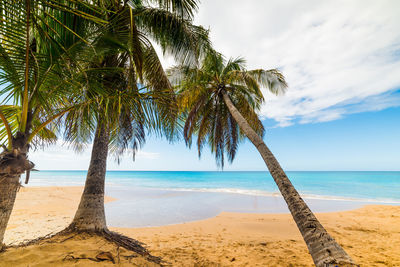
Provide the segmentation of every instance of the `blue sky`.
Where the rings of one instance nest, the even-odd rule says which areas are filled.
[[[391,170],[400,170],[400,107],[396,107],[374,112],[366,112],[349,115],[344,118],[327,122],[300,124],[284,127],[274,127],[268,129],[264,139],[283,167],[287,170]],[[127,155],[119,166],[112,158],[108,163],[109,169],[118,170],[218,170],[213,157],[206,148],[203,152],[201,160],[198,159],[196,148],[187,149],[183,142],[169,144],[165,141],[153,138],[149,138],[142,152],[139,153],[135,162]],[[81,154],[75,154],[72,150],[68,150],[55,146],[42,151],[31,153],[31,158],[37,165],[38,169],[87,169],[90,157],[89,150]],[[225,170],[265,170],[266,168],[258,153],[251,143],[245,141],[240,147],[236,159],[232,165],[226,164]],[[273,124],[276,122],[266,120],[264,124]]]
[[[267,130],[265,140],[286,170],[400,170],[400,57],[400,32],[397,27],[400,23],[400,1],[390,0],[329,0],[325,1],[313,0],[300,1],[294,0],[248,1],[230,0],[228,6],[224,0],[202,0],[195,22],[211,29],[210,37],[215,48],[228,57],[245,57],[249,68],[280,68],[290,85],[287,95],[276,97],[264,92],[267,100],[260,113]],[[201,160],[198,160],[196,149],[188,150],[182,142],[171,145],[164,141],[150,137],[134,163],[126,156],[119,167],[114,160],[109,159],[109,169],[134,170],[217,170],[213,156],[205,149]],[[35,162],[38,169],[87,169],[90,156],[90,145],[84,153],[77,155],[60,142],[55,146],[31,153],[31,160]],[[226,164],[225,170],[266,170],[265,166],[257,152],[250,143],[246,142],[240,146],[236,160],[232,165]],[[175,62],[168,56],[162,59],[164,67],[170,66]]]

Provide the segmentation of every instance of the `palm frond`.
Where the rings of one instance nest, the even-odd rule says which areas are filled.
[[[210,49],[210,42],[208,38],[208,31],[200,26],[193,25],[191,21],[161,8],[142,7],[134,11],[135,20],[139,31],[146,33],[146,35],[160,45],[164,53],[172,55],[178,62],[183,62],[186,64],[193,64],[197,63],[197,59],[207,50]]]
[[[186,18],[191,19],[193,16],[195,11],[197,11],[199,1],[195,0],[146,0],[147,4],[155,4],[161,9],[166,10],[184,18]],[[133,8],[137,8],[143,6],[143,1],[135,0],[137,1],[131,0],[129,2],[128,0],[128,5]]]
[[[277,95],[284,94],[286,91],[288,86],[286,82],[284,77],[280,71],[276,69],[267,70],[257,69],[258,70],[254,70],[248,71],[248,74],[252,76],[263,86],[273,93]]]

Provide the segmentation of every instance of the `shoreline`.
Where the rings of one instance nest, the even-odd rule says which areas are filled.
[[[290,214],[230,212],[222,212],[210,218],[190,222],[152,227],[110,227],[110,229],[121,233],[145,243],[152,254],[163,257],[166,261],[175,266],[211,265],[234,266],[256,265],[281,266],[312,266],[312,261],[305,244]],[[317,217],[328,231],[358,263],[373,266],[400,266],[400,206],[380,205],[367,205],[360,208],[348,211],[316,213]],[[70,222],[77,208],[83,187],[23,187],[18,194],[17,199],[6,234],[5,240],[6,244],[17,243],[63,230]],[[107,206],[121,202],[106,196]],[[26,256],[25,266],[33,260]],[[15,254],[21,257],[25,257],[25,251]],[[109,226],[112,218],[108,215],[107,219]],[[59,251],[60,256],[65,252]],[[158,211],[160,218],[162,213]]]
[[[107,220],[107,224],[112,227],[131,228],[144,228],[166,226],[205,220],[215,217],[224,212],[260,214],[290,214],[285,201],[279,193],[274,193],[272,196],[268,195],[252,195],[229,192],[208,192],[188,190],[174,190],[168,189],[114,186],[108,185],[106,191],[106,204],[105,209]],[[303,196],[305,200],[314,213],[338,212],[349,211],[361,208],[368,205],[390,205],[397,206],[397,203],[383,203],[379,202],[335,199],[307,198]],[[69,193],[79,200],[84,186],[62,186],[58,187],[48,186],[30,186],[23,189],[26,190],[49,190],[53,188],[60,190],[70,190],[74,191]],[[81,191],[78,194],[73,190]]]
[[[279,191],[268,171],[225,171],[221,172],[209,171],[138,171],[107,171],[106,185],[106,191],[112,187],[132,190],[137,189],[150,191],[159,190],[179,192],[231,193],[252,196],[268,197],[280,196]],[[400,171],[387,172],[375,171],[344,171],[340,172],[330,171],[292,171],[287,173],[298,191],[304,199],[349,201],[360,202],[392,204],[400,204],[400,199],[398,193],[400,189]],[[46,186],[51,185],[55,186],[84,185],[87,171],[44,171],[32,173],[32,178],[29,185]]]
[[[283,198],[280,192],[272,192],[260,190],[243,189],[231,188],[143,188],[138,187],[136,188],[147,190],[152,190],[180,192],[189,192],[210,193],[233,194],[244,195],[248,196],[271,197],[279,197]],[[350,197],[330,195],[323,195],[305,194],[299,193],[303,199],[314,200],[344,201],[355,202],[361,202],[377,204],[400,205],[400,201],[395,200],[391,199],[380,199],[364,198]],[[112,184],[111,186],[116,186]]]
[[[159,189],[114,187],[110,186],[106,192],[108,195],[119,199],[119,201],[107,204],[106,209],[106,213],[109,225],[116,227],[132,228],[165,226],[196,221],[214,217],[223,212],[234,212],[264,214],[290,214],[286,203],[280,193],[273,196],[258,196],[224,192],[197,192],[182,190],[167,190]],[[353,210],[367,205],[376,204],[382,204],[372,202],[323,199],[305,199],[310,208],[315,212],[336,212]]]
[[[272,192],[260,190],[243,189],[231,188],[167,188],[135,187],[135,188],[140,190],[159,191],[186,192],[212,193],[231,194],[244,195],[248,196],[261,197],[283,197],[279,192]],[[388,199],[375,199],[371,198],[351,197],[331,195],[321,195],[307,194],[299,193],[303,199],[314,200],[344,201],[366,203],[366,205],[382,204],[383,205],[400,205],[400,200]],[[63,185],[59,186],[49,185],[32,185],[22,188],[37,188],[60,187],[82,187],[85,185]],[[116,187],[114,188],[122,187],[126,187],[110,182],[106,182],[106,187]]]

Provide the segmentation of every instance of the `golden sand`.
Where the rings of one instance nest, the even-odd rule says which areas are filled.
[[[175,266],[313,266],[311,258],[296,226],[289,214],[263,214],[229,213],[224,212],[213,218],[195,222],[167,226],[146,228],[112,228],[112,230],[120,232],[145,243],[153,255],[163,257],[164,261]],[[400,266],[400,206],[369,205],[353,211],[326,213],[318,213],[317,216],[330,233],[358,263],[364,266]],[[81,187],[44,187],[22,189],[18,195],[17,202],[6,235],[6,243],[21,241],[61,230],[69,224],[77,207],[82,189]],[[88,238],[84,240],[73,239],[56,245],[38,245],[26,248],[12,249],[0,255],[0,266],[46,266],[67,264],[62,260],[71,253],[77,257],[83,254],[94,258],[100,251],[111,251],[115,257],[117,248],[109,244],[103,244],[98,240]],[[116,266],[111,263],[99,263],[89,260],[75,260],[64,266]],[[128,262],[120,262],[120,266],[125,266]],[[136,264],[144,264],[139,260]]]
[[[32,187],[26,188],[22,187],[18,192],[16,202],[6,231],[4,243],[9,244],[14,244],[61,231],[70,223],[78,206],[81,195],[83,191],[83,187]],[[105,197],[105,203],[115,200],[110,197]]]

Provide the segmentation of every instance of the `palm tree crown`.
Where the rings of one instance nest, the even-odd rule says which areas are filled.
[[[71,107],[67,107],[66,96],[81,86],[81,82],[86,77],[81,73],[72,73],[71,68],[78,63],[73,56],[77,48],[77,43],[84,43],[82,38],[88,29],[84,26],[89,20],[95,23],[100,23],[100,19],[96,19],[94,14],[99,15],[93,6],[72,1],[50,1],[46,0],[28,1],[14,1],[4,0],[0,5],[0,85],[4,85],[0,92],[4,99],[0,104],[0,111],[2,115],[0,129],[0,142],[8,146],[9,150],[13,149],[13,138],[24,135],[26,140],[24,142],[37,144],[44,141],[50,141],[56,138],[51,122],[66,112]]]
[[[84,102],[90,99],[96,100],[90,105],[83,106],[70,111],[67,117],[66,140],[74,142],[77,146],[91,139],[98,123],[106,123],[110,131],[110,148],[117,156],[125,151],[130,146],[133,152],[145,141],[145,130],[173,138],[176,109],[176,105],[172,88],[162,66],[153,44],[158,43],[164,52],[174,56],[176,60],[192,64],[196,61],[197,56],[200,52],[199,47],[209,46],[208,31],[201,27],[192,24],[193,11],[196,7],[196,1],[191,0],[167,1],[145,1],[141,0],[120,2],[101,0],[98,4],[107,10],[103,15],[103,20],[108,22],[107,26],[95,25],[99,28],[93,32],[98,33],[84,52],[79,54],[88,63],[84,70],[90,78],[90,82],[86,84],[81,93],[73,102]]]
[[[244,58],[240,58],[225,60],[221,54],[213,51],[206,55],[199,67],[177,66],[168,70],[171,81],[177,88],[179,95],[178,100],[183,113],[187,116],[184,128],[184,138],[187,144],[191,145],[193,134],[197,134],[197,147],[200,155],[204,144],[208,143],[216,158],[217,163],[220,167],[224,167],[224,154],[227,154],[229,162],[232,162],[236,154],[238,144],[245,136],[227,107],[223,98],[222,91],[226,92],[236,107],[258,135],[263,136],[264,128],[257,114],[264,100],[261,88],[265,87],[275,94],[280,94],[285,92],[287,85],[282,74],[276,69],[267,70],[259,69],[246,71]]]

